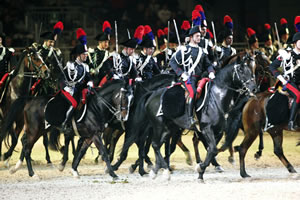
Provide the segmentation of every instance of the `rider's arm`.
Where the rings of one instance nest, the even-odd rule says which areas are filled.
[[[182,65],[181,50],[178,51],[174,54],[176,55],[173,55],[169,63],[169,64],[176,74],[177,76],[181,76],[181,75],[183,72],[182,68],[179,66]]]
[[[281,65],[282,60],[281,56],[279,56],[270,64],[269,68],[272,73],[276,79],[280,74],[281,74],[279,70],[278,69]]]

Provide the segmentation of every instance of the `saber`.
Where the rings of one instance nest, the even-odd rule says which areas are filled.
[[[128,28],[127,27],[128,38],[131,39],[130,32]]]
[[[167,42],[165,56],[165,67],[167,67],[168,63],[168,59],[169,45],[169,38],[170,34],[168,33],[170,33],[169,28],[170,30],[170,21],[168,21],[168,29],[167,38]]]
[[[212,31],[213,31],[214,41],[215,45],[217,45],[216,35],[215,30],[214,23],[215,22],[211,21]]]
[[[116,45],[116,53],[118,53],[118,36],[117,27],[117,23],[115,20],[115,35],[116,39],[115,37]]]
[[[179,46],[181,46],[180,38],[179,35],[176,22],[174,18],[173,20],[174,26],[176,33],[177,38]]]
[[[278,43],[279,48],[282,49],[282,46],[281,45],[279,36],[276,22],[274,22],[275,30]]]

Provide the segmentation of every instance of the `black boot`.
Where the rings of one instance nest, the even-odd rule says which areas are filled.
[[[194,104],[193,104],[194,102],[192,98],[188,97],[189,98],[188,103],[188,119],[190,120],[188,120],[190,124],[190,128],[195,127],[193,126],[197,123],[196,122],[194,118],[194,113],[193,108],[194,110]]]
[[[296,101],[294,101],[291,108],[290,112],[290,116],[288,124],[288,130],[294,131],[299,127],[295,126],[295,120],[297,115],[298,107],[298,103],[297,105]]]
[[[67,126],[73,115],[74,110],[73,106],[70,106],[66,113],[66,118],[64,122],[62,124],[62,129],[65,130],[67,129]]]

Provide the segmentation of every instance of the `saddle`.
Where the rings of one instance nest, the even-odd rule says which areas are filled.
[[[56,126],[61,126],[63,122],[64,122],[66,118],[66,114],[70,106],[70,103],[61,91],[59,91],[56,95],[49,100],[45,107],[45,118],[46,124],[48,124]],[[80,102],[78,106],[77,105],[73,115],[74,120],[78,123],[79,122],[83,119],[86,113],[87,107],[86,100],[84,97]]]
[[[189,91],[186,89],[182,83],[176,83],[164,89],[165,90],[161,96],[160,104],[159,109],[157,113],[157,116],[163,115],[167,117],[168,118],[176,118],[181,116],[185,114],[185,107],[187,99],[189,95]],[[204,78],[200,80],[199,79],[197,86],[197,92],[195,96],[196,102],[196,112],[197,112],[202,109],[206,101],[207,94],[208,88],[209,78]]]

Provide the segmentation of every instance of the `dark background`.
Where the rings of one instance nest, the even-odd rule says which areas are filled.
[[[245,0],[204,0],[200,1],[192,0],[109,0],[87,0],[83,1],[77,0],[50,0],[46,1],[36,0],[1,0],[0,15],[0,31],[6,33],[6,45],[14,47],[23,47],[29,45],[35,41],[39,41],[39,33],[47,31],[51,31],[54,24],[60,20],[64,23],[65,28],[58,42],[57,46],[73,46],[76,38],[75,33],[77,28],[82,27],[87,32],[88,38],[88,44],[93,45],[97,42],[93,38],[101,31],[101,27],[104,20],[109,20],[114,31],[114,21],[116,20],[118,24],[119,42],[127,38],[127,27],[132,35],[135,28],[139,25],[150,25],[155,34],[158,28],[163,28],[167,26],[167,20],[176,19],[179,28],[183,20],[191,20],[191,14],[195,5],[200,4],[203,6],[210,28],[210,21],[214,21],[217,34],[222,28],[224,15],[228,14],[232,17],[234,25],[234,42],[245,42],[246,28],[250,27],[254,29],[259,37],[262,32],[264,23],[270,23],[273,28],[276,21],[279,27],[281,17],[286,18],[288,22],[290,33],[294,33],[294,20],[295,16],[300,15],[300,0]]]

